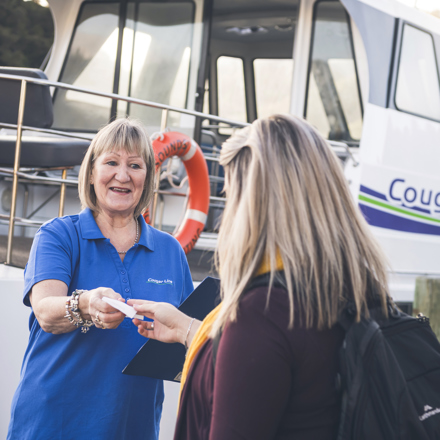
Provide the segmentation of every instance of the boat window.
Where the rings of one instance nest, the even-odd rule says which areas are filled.
[[[247,118],[245,89],[244,74],[243,59],[234,57],[222,56],[217,59],[217,75],[218,97],[218,116],[238,121],[246,122]],[[231,134],[233,129],[227,128],[220,129],[220,134]]]
[[[222,116],[233,118],[233,113],[237,113],[235,119],[251,122],[257,118],[280,112],[289,112],[290,106],[294,40],[298,17],[300,0],[213,0],[210,38],[208,50],[209,75],[211,88],[209,96],[212,111],[217,113],[228,106],[232,109]],[[220,58],[225,64],[228,60],[235,64],[236,79],[218,71]],[[217,82],[221,80],[229,81],[231,86],[240,88],[240,96],[231,91],[225,90],[226,95],[222,96],[221,87]],[[242,89],[245,94],[245,102],[243,98]],[[223,141],[224,137],[220,136],[219,141]],[[219,132],[226,134],[231,131]]]
[[[190,2],[180,3],[151,3],[129,4],[122,51],[121,73],[119,87],[119,93],[125,95],[182,108],[186,106],[193,26],[194,5]],[[118,116],[128,115],[147,121],[149,125],[160,125],[161,112],[153,108],[119,102],[118,107]],[[169,112],[168,125],[175,126],[179,124],[180,114],[173,112]]]
[[[287,92],[291,89],[291,83],[293,71],[293,59],[255,59],[253,63],[255,82],[256,103],[257,111],[257,117],[267,117],[276,113],[288,113],[290,106],[290,93]]]
[[[81,87],[109,93],[114,92],[128,96],[178,107],[186,107],[193,30],[194,8],[193,1],[175,1],[155,2],[145,1],[127,2],[126,7],[122,14],[125,18],[125,24],[123,28],[123,38],[119,40],[120,11],[121,7],[120,3],[88,2],[83,4],[70,48],[60,81]],[[109,99],[71,91],[59,91],[55,95],[55,126],[59,128],[95,131],[112,117],[129,115],[145,121],[148,126],[160,126],[161,110],[123,102],[114,103]],[[177,125],[180,118],[179,114],[170,111],[168,125]]]
[[[440,120],[440,93],[439,78],[432,36],[426,32],[409,25],[404,25],[400,60],[397,81],[395,100],[396,107],[400,110],[415,114],[432,119]]]
[[[92,89],[100,92],[111,93],[113,89],[115,67],[118,41],[118,27],[119,5],[115,3],[101,3],[97,4],[85,4],[82,9],[75,33],[60,80],[62,82],[80,87]],[[111,99],[61,89],[56,92],[54,103],[54,127],[93,130],[107,123],[110,117]]]
[[[307,120],[317,128],[323,136],[331,140],[356,141],[360,139],[362,130],[362,106],[355,62],[348,15],[339,1],[325,1],[318,2],[315,6],[311,54],[305,115]]]

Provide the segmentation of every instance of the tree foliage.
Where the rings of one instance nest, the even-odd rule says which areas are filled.
[[[53,43],[54,35],[54,29],[53,20],[49,8],[43,7],[32,1],[14,0],[0,0],[0,66],[27,67],[39,68]]]

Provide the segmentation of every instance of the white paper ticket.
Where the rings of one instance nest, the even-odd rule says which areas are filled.
[[[102,297],[102,300],[123,313],[131,319],[136,318],[140,320],[144,320],[144,316],[136,313],[135,309],[131,306],[121,301],[117,300],[107,297]]]

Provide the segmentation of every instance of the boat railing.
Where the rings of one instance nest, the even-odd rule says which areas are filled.
[[[195,111],[112,93],[106,93],[49,80],[16,75],[12,75],[1,73],[0,78],[21,82],[17,124],[0,123],[0,127],[16,130],[16,143],[13,169],[0,167],[0,174],[12,176],[12,188],[10,212],[10,216],[0,215],[0,220],[7,220],[9,224],[6,258],[6,264],[10,264],[12,255],[12,249],[15,225],[39,227],[43,222],[16,217],[16,211],[18,187],[19,180],[26,180],[34,183],[61,184],[60,206],[59,215],[63,215],[65,191],[66,185],[77,185],[77,180],[67,179],[67,171],[63,170],[62,178],[40,176],[34,174],[40,170],[36,168],[20,168],[20,161],[23,131],[31,131],[58,136],[69,137],[78,139],[91,140],[90,136],[50,129],[27,126],[23,124],[24,115],[26,104],[26,95],[28,83],[73,91],[149,107],[162,110],[160,131],[165,131],[168,124],[168,115],[170,111],[224,124],[231,127],[242,127],[249,124],[217,116]],[[151,214],[151,218],[154,222],[158,194],[183,195],[176,191],[159,190],[159,179],[157,178]],[[217,158],[209,153],[205,159],[216,162]],[[217,201],[222,198],[213,196],[212,201]],[[29,176],[29,172],[34,173]]]
[[[226,127],[239,128],[250,124],[218,116],[127,96],[111,93],[102,92],[59,82],[25,76],[13,75],[1,73],[0,78],[21,82],[18,112],[17,124],[0,122],[0,127],[16,130],[16,141],[14,163],[13,168],[0,167],[0,175],[12,175],[12,188],[10,212],[9,216],[0,214],[0,222],[7,222],[9,225],[6,258],[6,265],[11,263],[13,241],[15,225],[37,227],[41,226],[43,222],[16,216],[18,183],[25,180],[32,183],[60,185],[60,193],[59,216],[63,215],[66,186],[76,186],[79,182],[75,179],[67,179],[67,170],[63,169],[61,178],[36,175],[42,169],[36,168],[20,168],[20,161],[23,131],[30,131],[57,136],[79,139],[90,141],[92,136],[45,128],[40,128],[29,126],[23,124],[26,101],[27,87],[29,83],[55,88],[63,89],[111,99],[153,108],[161,110],[161,118],[160,131],[166,131],[168,124],[168,116],[171,111],[209,121],[208,125],[202,125],[202,133],[212,139],[212,147],[204,148],[205,160],[213,162],[214,175],[210,175],[210,182],[216,190],[218,184],[222,184],[224,178],[218,177],[218,154],[220,150],[216,144],[217,139],[213,129]],[[154,225],[156,214],[158,195],[187,196],[178,191],[159,189],[159,173],[157,173],[154,195],[150,217]],[[344,161],[349,157],[356,163],[347,144],[328,141],[338,156]],[[224,204],[225,198],[211,195],[210,203],[221,208]],[[159,220],[159,228],[163,221]],[[49,168],[55,170],[61,168]],[[43,170],[48,171],[48,167]]]

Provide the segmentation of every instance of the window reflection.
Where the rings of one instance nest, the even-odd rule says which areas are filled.
[[[244,75],[243,61],[241,58],[222,56],[217,59],[218,105],[218,115],[222,117],[238,121],[246,122],[247,118]],[[223,134],[232,134],[232,128],[224,128],[219,131]]]
[[[128,59],[127,65],[132,66],[131,76],[121,77],[120,89],[125,87],[128,91],[128,95],[141,99],[181,107],[186,106],[193,26],[194,5],[190,2],[142,3],[136,5],[130,4],[128,9],[129,17],[126,24],[126,29],[131,29],[132,44],[123,49],[123,53]],[[128,105],[126,113],[139,119],[147,121],[148,125],[160,126],[161,112],[155,109],[137,105]],[[169,116],[169,125],[177,125],[180,118],[179,114],[172,112]],[[145,50],[148,40],[148,51]],[[124,107],[118,107],[119,112]]]
[[[362,110],[356,68],[354,60],[347,14],[344,8],[338,1],[320,1],[315,7],[315,15],[312,54],[309,72],[309,78],[306,113],[306,117],[321,133],[325,137],[332,140],[338,140],[351,141],[360,139],[362,130]]]
[[[396,105],[398,109],[413,113],[433,119],[440,120],[440,90],[439,81],[433,43],[431,35],[414,27],[409,25],[405,25],[402,43],[396,93]]]
[[[186,107],[193,29],[194,5],[191,1],[163,2],[127,2],[127,17],[123,31],[120,63],[116,66],[118,50],[119,30],[119,3],[84,3],[80,12],[80,17],[60,81],[80,87],[108,93],[114,92],[115,74],[120,74],[116,89],[119,94],[179,107]],[[56,93],[54,101],[56,118],[54,125],[58,128],[86,130],[96,130],[109,121],[113,102],[109,99],[71,91],[60,91]],[[149,126],[160,126],[161,110],[159,110],[119,101],[115,108],[117,117],[128,115],[141,119]],[[169,125],[179,124],[180,114],[170,112]]]
[[[256,59],[253,64],[254,68],[256,101],[257,111],[257,117],[264,118],[276,113],[288,113],[290,106],[290,93],[287,92],[291,89],[291,85],[293,70],[293,59],[288,59],[275,58],[271,59]]]
[[[130,77],[134,88],[138,85],[141,70],[139,69],[145,62],[151,42],[151,36],[141,32],[136,33],[136,37],[138,44],[134,45],[135,33],[132,27],[125,27],[122,47],[119,92],[120,95],[129,96],[131,95],[130,84]],[[129,104],[124,101],[119,101],[117,107],[117,116],[122,117],[129,114]]]
[[[328,62],[329,68],[334,81],[337,93],[346,119],[350,134],[353,139],[360,139],[362,130],[362,115],[359,100],[358,88],[355,65],[353,59],[329,59]]]
[[[119,5],[114,4],[94,4],[86,5],[83,9],[60,81],[80,87],[92,89],[110,94],[113,90],[113,86],[118,37],[118,23]],[[58,128],[93,130],[108,122],[110,115],[111,100],[109,99],[72,91],[60,90],[56,92],[54,102],[54,126]]]

